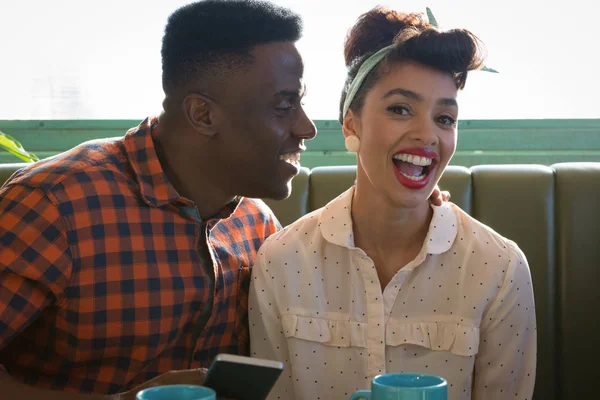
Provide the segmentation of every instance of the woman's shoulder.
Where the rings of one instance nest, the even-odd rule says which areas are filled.
[[[313,211],[307,214],[273,234],[265,241],[261,250],[270,255],[280,252],[284,252],[288,251],[294,247],[301,247],[313,241],[321,236],[320,229],[320,218],[324,208]]]
[[[352,196],[352,188],[332,200],[326,205],[303,216],[291,224],[285,227],[278,232],[269,237],[264,246],[265,250],[271,253],[279,251],[286,253],[290,251],[291,245],[299,252],[298,248],[321,248],[320,243],[325,241],[344,246],[347,246],[348,236],[352,236],[352,225],[351,221],[350,208]]]
[[[486,253],[496,254],[500,257],[504,257],[513,258],[517,256],[522,258],[522,252],[517,243],[499,233],[491,227],[485,224],[473,217],[456,205],[452,204],[458,223],[458,227],[456,241],[457,245],[468,245],[472,250]]]

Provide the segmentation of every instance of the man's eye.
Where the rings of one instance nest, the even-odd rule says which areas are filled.
[[[275,107],[276,112],[283,115],[287,115],[294,111],[298,108],[295,104],[289,104],[288,102],[288,104],[277,106],[279,107]]]

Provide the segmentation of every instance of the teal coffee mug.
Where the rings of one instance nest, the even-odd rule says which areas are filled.
[[[145,389],[137,393],[136,400],[216,400],[216,394],[214,390],[206,387],[193,385],[167,385],[163,386],[159,386]]]
[[[371,384],[371,390],[361,390],[354,393],[349,400],[367,399],[368,400],[447,400],[447,383],[445,379],[437,376],[421,374],[397,373],[392,373],[373,377]]]

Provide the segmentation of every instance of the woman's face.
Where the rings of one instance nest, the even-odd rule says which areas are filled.
[[[360,116],[349,112],[344,122],[344,135],[356,134],[361,140],[358,155],[358,191],[361,185],[370,185],[370,190],[390,201],[395,207],[414,208],[427,201],[454,153],[456,147],[458,108],[456,100],[457,89],[451,75],[412,61],[388,64],[373,88],[367,93]]]

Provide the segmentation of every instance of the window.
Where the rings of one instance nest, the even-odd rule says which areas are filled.
[[[60,0],[49,2],[42,0],[6,1],[1,2],[0,48],[0,119],[136,119],[160,112],[162,99],[160,80],[160,43],[165,22],[170,12],[189,1],[171,0],[152,2],[137,0]],[[470,29],[486,43],[489,56],[487,64],[500,71],[499,75],[482,72],[472,73],[461,96],[461,119],[592,118],[600,116],[595,98],[600,91],[600,58],[593,42],[598,33],[591,0],[573,0],[559,4],[539,1],[508,0],[502,2],[467,0],[447,1],[441,0],[421,1],[407,0],[398,5],[409,11],[424,11],[426,5],[430,6],[443,29],[458,27]],[[342,53],[343,41],[347,30],[359,15],[380,2],[370,0],[274,0],[279,4],[292,8],[304,16],[305,35],[298,45],[306,64],[305,78],[308,86],[307,111],[313,119],[336,119],[339,95],[345,76]]]

